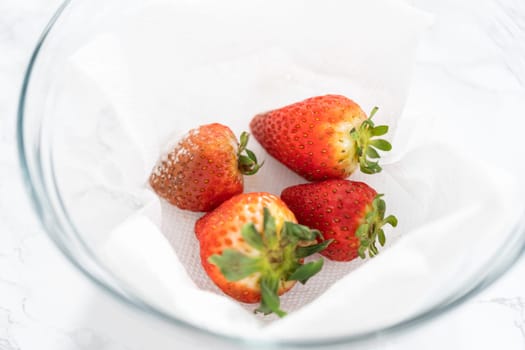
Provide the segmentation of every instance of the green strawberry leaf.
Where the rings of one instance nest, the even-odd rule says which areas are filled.
[[[360,240],[360,246],[358,249],[358,254],[363,260],[366,256],[367,251],[370,258],[380,253],[375,243],[378,242],[381,246],[385,246],[386,238],[383,228],[384,224],[389,224],[394,227],[397,226],[397,219],[395,216],[391,215],[385,218],[384,217],[386,210],[386,204],[383,198],[383,194],[377,194],[373,201],[371,206],[367,213],[365,214],[364,221],[355,231],[355,236]]]
[[[286,234],[293,237],[297,240],[307,241],[311,241],[317,239],[318,237],[322,237],[320,231],[311,229],[306,226],[290,222],[285,222],[284,226],[286,230]]]
[[[298,281],[304,285],[308,280],[310,278],[316,274],[321,270],[324,263],[324,259],[319,259],[319,260],[307,263],[308,264],[301,265],[289,276],[288,280],[294,280]]]
[[[295,253],[295,254],[297,258],[304,258],[314,254],[320,252],[330,245],[333,241],[333,239],[330,239],[317,244],[306,246],[301,246],[296,248]]]
[[[382,169],[378,162],[374,162],[369,159],[379,159],[380,155],[377,150],[386,151],[391,150],[392,146],[388,141],[381,139],[376,139],[373,137],[385,135],[390,128],[386,125],[375,126],[371,119],[375,114],[379,108],[374,107],[370,113],[369,118],[362,122],[358,128],[353,128],[350,134],[354,142],[355,158],[359,164],[361,171],[366,174],[374,174],[380,172]]]
[[[249,158],[250,159],[254,162],[257,163],[257,158],[255,154],[255,153],[248,149],[245,150],[245,151],[247,154]]]
[[[225,249],[220,256],[216,254],[210,257],[208,261],[218,267],[223,275],[230,281],[238,281],[260,270],[260,259],[249,257],[234,249]]]
[[[240,155],[238,158],[239,163],[243,166],[250,166],[254,164],[253,160],[249,158],[250,157],[244,155]]]
[[[278,243],[278,239],[276,231],[276,225],[274,217],[271,214],[268,208],[265,207],[263,210],[263,225],[264,239],[268,247],[274,247]]]
[[[280,282],[279,278],[267,277],[262,277],[260,281],[261,299],[261,303],[259,308],[254,311],[256,312],[260,312],[266,315],[272,313],[272,312],[276,314],[280,317],[284,317],[287,313],[280,309],[280,300],[278,294],[278,290]]]
[[[285,221],[280,232],[277,232],[276,223],[268,208],[263,207],[263,232],[259,232],[254,223],[248,223],[242,226],[240,233],[246,244],[257,250],[255,257],[245,255],[238,250],[229,248],[224,250],[220,255],[214,254],[207,260],[218,267],[226,279],[233,282],[241,280],[256,273],[260,276],[258,281],[261,295],[261,304],[256,311],[265,314],[274,313],[281,317],[287,314],[281,309],[278,293],[279,288],[285,281],[296,280],[304,284],[311,277],[320,271],[323,265],[323,260],[303,264],[302,259],[326,248],[333,240],[329,240],[307,246],[303,246],[323,237],[319,231],[310,229],[305,226]],[[251,254],[256,253],[252,249]]]
[[[365,218],[366,222],[370,224],[373,224],[373,221],[376,214],[377,207],[375,204],[375,200],[372,204],[372,206],[374,210],[371,210],[366,213]]]
[[[369,247],[369,253],[370,257],[372,257],[378,254],[378,250],[376,246],[375,247],[375,242],[372,242]]]
[[[242,236],[247,243],[252,247],[258,250],[262,250],[264,248],[264,244],[263,239],[260,233],[258,232],[253,223],[249,223],[247,224],[246,224],[242,227],[241,232]]]
[[[359,141],[359,134],[357,129],[355,128],[353,128],[350,133],[351,137],[355,140],[353,141]],[[358,149],[360,148],[358,147],[357,147]]]
[[[366,247],[362,246],[360,246],[358,250],[358,254],[360,258],[365,259],[366,257],[365,253],[366,251]]]
[[[239,150],[238,152],[239,154],[243,152],[245,150],[248,143],[250,134],[247,132],[242,132],[240,138],[239,146]]]
[[[380,229],[378,232],[378,240],[382,247],[383,245],[384,247],[384,245],[386,241],[386,239],[385,234],[383,229]]]
[[[365,224],[360,225],[357,229],[355,235],[360,238],[365,239],[367,236],[369,229],[369,225],[365,223]],[[368,216],[368,213],[367,214]]]
[[[375,126],[371,131],[372,136],[382,136],[388,133],[389,127],[386,125],[382,125],[378,126]]]
[[[370,158],[376,159],[380,158],[380,156],[378,152],[372,147],[368,147],[367,150],[367,156]]]
[[[360,168],[363,173],[368,174],[374,174],[379,172],[383,169],[379,166],[378,162],[372,162],[367,160],[362,164],[361,163]]]
[[[398,221],[396,217],[392,215],[390,215],[383,220],[383,224],[387,224],[387,223],[391,225],[392,227],[396,227],[398,223]]]
[[[369,116],[368,120],[372,121],[371,120],[373,117],[377,112],[379,108],[380,107],[374,106],[369,115]]]
[[[238,160],[238,168],[240,172],[244,175],[252,175],[258,172],[259,169],[263,166],[264,162],[259,164],[256,155],[252,151],[246,148],[248,143],[250,134],[246,132],[242,132],[240,137],[238,150],[237,154]],[[246,155],[242,154],[246,152]]]
[[[383,218],[386,210],[386,205],[385,201],[380,197],[384,196],[382,194],[378,194],[374,200],[373,203],[374,210],[378,213],[376,214],[382,218]]]
[[[369,144],[380,150],[385,151],[390,151],[392,148],[391,144],[387,141],[383,139],[372,139]]]

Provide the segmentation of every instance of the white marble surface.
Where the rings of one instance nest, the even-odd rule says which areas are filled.
[[[45,23],[59,4],[59,0],[0,0],[0,350],[28,349],[177,349],[209,347],[212,339],[177,333],[118,302],[95,286],[77,271],[56,249],[39,226],[24,192],[17,163],[14,131],[17,99],[23,73],[31,51]],[[477,152],[482,152],[522,178],[525,174],[525,164],[515,160],[524,159],[525,151],[519,143],[525,123],[515,124],[525,109],[525,2],[521,0],[452,1],[412,0],[412,3],[436,14],[436,24],[424,38],[416,66],[411,99],[428,103],[434,114],[448,113],[458,117],[453,126],[437,122],[437,127],[460,138],[464,131],[473,132]],[[525,259],[523,259],[495,284],[471,300],[436,320],[394,338],[376,339],[366,347],[381,349],[462,349],[466,348],[489,349],[525,349]],[[490,142],[493,131],[507,134],[514,149],[503,152]],[[214,347],[232,348],[227,344],[214,342]]]

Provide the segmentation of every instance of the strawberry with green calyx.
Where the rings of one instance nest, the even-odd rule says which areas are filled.
[[[333,241],[321,254],[332,260],[341,261],[350,261],[358,256],[362,258],[375,256],[378,252],[377,243],[384,246],[386,239],[383,227],[388,224],[393,227],[397,226],[397,218],[392,215],[385,217],[386,205],[383,196],[367,185],[361,182],[345,180],[328,180],[323,182],[292,186],[285,189],[281,195],[282,199],[294,213],[300,223],[321,231],[324,237]]]
[[[152,189],[160,196],[179,208],[194,211],[210,211],[229,198],[242,192],[244,187],[243,175],[254,175],[262,165],[257,163],[257,159],[254,153],[246,148],[249,137],[249,133],[243,132],[238,143],[233,133],[228,127],[217,123],[213,123],[190,130],[167,155],[162,158],[153,170],[149,180]]]
[[[373,108],[369,118],[355,102],[343,96],[337,95],[326,95],[311,98],[281,108],[257,115],[251,120],[250,127],[253,135],[266,150],[270,154],[292,170],[310,181],[315,181],[329,179],[344,179],[354,172],[359,166],[363,173],[372,174],[380,172],[381,168],[377,161],[380,156],[379,151],[388,151],[392,148],[388,141],[375,137],[385,135],[388,131],[388,125],[375,126],[371,119],[377,111],[377,107]]]
[[[324,241],[319,231],[297,224],[294,215],[279,198],[267,193],[249,193],[236,196],[225,202],[220,206],[197,221],[195,231],[200,244],[201,263],[210,278],[224,293],[241,302],[250,303],[261,303],[256,311],[265,314],[274,313],[281,317],[287,314],[280,309],[279,296],[292,288],[296,281],[303,283],[320,271],[323,265],[322,259],[304,264],[303,259],[326,248],[332,241]]]

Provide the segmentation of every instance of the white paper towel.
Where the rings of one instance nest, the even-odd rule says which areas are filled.
[[[81,167],[83,173],[96,173],[88,181],[99,181],[109,192],[132,193],[140,204],[126,209],[128,214],[147,206],[112,231],[109,237],[95,240],[93,245],[106,265],[127,287],[150,303],[185,321],[217,332],[240,337],[271,337],[275,339],[302,339],[349,335],[398,322],[433,304],[452,291],[497,251],[495,241],[501,243],[521,209],[505,177],[438,144],[422,145],[422,139],[410,138],[417,131],[407,118],[400,119],[407,92],[418,37],[430,19],[425,15],[395,0],[337,1],[187,1],[151,1],[127,11],[118,27],[105,28],[72,56],[69,76],[84,92],[102,99],[111,112],[92,119],[94,125],[77,131],[74,124],[64,133],[85,143],[63,141],[69,148],[60,147],[62,158],[87,148],[92,153],[72,170],[65,167],[57,172],[64,177]],[[318,94],[339,93],[356,100],[367,111],[376,105],[381,107],[375,122],[389,124],[394,136],[394,151],[383,160],[384,172],[373,176],[356,175],[351,178],[365,181],[385,195],[388,211],[397,215],[400,223],[397,229],[387,231],[387,246],[377,258],[346,263],[327,262],[322,272],[304,286],[299,285],[282,297],[283,309],[292,311],[285,319],[271,322],[253,315],[244,307],[221,294],[205,275],[200,265],[197,242],[193,233],[193,224],[200,214],[181,211],[144,193],[148,174],[170,134],[180,134],[201,124],[218,121],[230,126],[237,134],[246,129],[252,115]],[[267,155],[254,140],[250,148],[267,161],[258,175],[246,178],[245,191],[267,191],[278,195],[283,188],[305,181]],[[111,195],[96,199],[101,203],[120,205]],[[425,125],[429,115],[417,115],[419,125]],[[120,160],[127,149],[134,157]],[[123,220],[112,218],[107,228]],[[88,147],[91,143],[103,143],[104,147]],[[109,119],[114,125],[110,127],[103,123]]]
[[[433,144],[413,151],[403,156],[401,161],[386,166],[383,173],[368,179],[369,183],[387,194],[388,206],[398,216],[400,223],[395,232],[403,236],[396,241],[393,235],[387,233],[390,249],[384,249],[375,259],[359,260],[348,263],[327,262],[321,273],[303,286],[299,285],[282,297],[283,309],[296,310],[280,321],[265,325],[236,303],[221,295],[202,272],[198,258],[198,247],[190,226],[194,219],[188,218],[186,229],[178,223],[176,214],[163,212],[163,225],[175,225],[173,229],[163,228],[164,236],[148,218],[151,214],[134,216],[113,232],[111,238],[102,253],[110,268],[132,288],[151,302],[185,320],[220,333],[243,337],[281,339],[315,339],[349,335],[395,324],[442,301],[466,281],[476,276],[480,267],[490,262],[511,230],[523,208],[513,191],[514,182],[505,175],[457,155],[441,145]],[[171,251],[164,235],[168,235],[178,256]],[[159,281],[152,281],[152,276],[156,276]],[[467,169],[458,173],[459,168]]]

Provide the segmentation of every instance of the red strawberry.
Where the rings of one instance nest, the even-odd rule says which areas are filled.
[[[385,235],[382,228],[386,223],[394,227],[398,224],[396,217],[391,215],[385,218],[386,205],[381,194],[377,194],[375,190],[364,183],[345,180],[328,180],[323,182],[298,185],[287,188],[281,194],[282,199],[294,213],[300,223],[321,231],[325,238],[335,240],[321,254],[332,260],[341,261],[349,261],[359,256],[365,259],[365,251],[371,257],[377,254],[376,239],[383,246],[385,242]]]
[[[242,133],[239,144],[231,130],[226,126],[215,123],[193,129],[181,140],[173,150],[158,163],[150,177],[150,185],[159,196],[164,198],[179,208],[194,211],[210,211],[229,198],[243,192],[243,175],[254,175],[262,165],[257,164],[257,159],[254,153],[246,149],[249,133]]]
[[[368,160],[380,158],[379,154],[376,149],[387,151],[391,149],[391,144],[384,140],[372,137],[387,134],[388,129],[387,125],[375,126],[371,119],[377,110],[376,106],[372,111],[369,118],[355,102],[343,96],[335,95],[327,95],[312,98],[255,116],[250,125],[253,135],[269,153],[292,170],[308,180],[343,179],[349,176],[359,165],[362,172],[372,174],[381,171],[378,161]]]
[[[264,192],[240,194],[226,201],[213,211],[204,216],[196,222],[195,232],[200,244],[200,254],[203,267],[214,283],[226,294],[239,301],[247,303],[262,303],[256,311],[268,314],[273,312],[282,317],[286,313],[280,309],[279,296],[292,288],[297,281],[304,283],[322,268],[323,259],[303,264],[303,258],[320,251],[328,245],[331,241],[324,241],[315,245],[315,240],[320,238],[320,232],[297,224],[294,215],[278,197]]]

